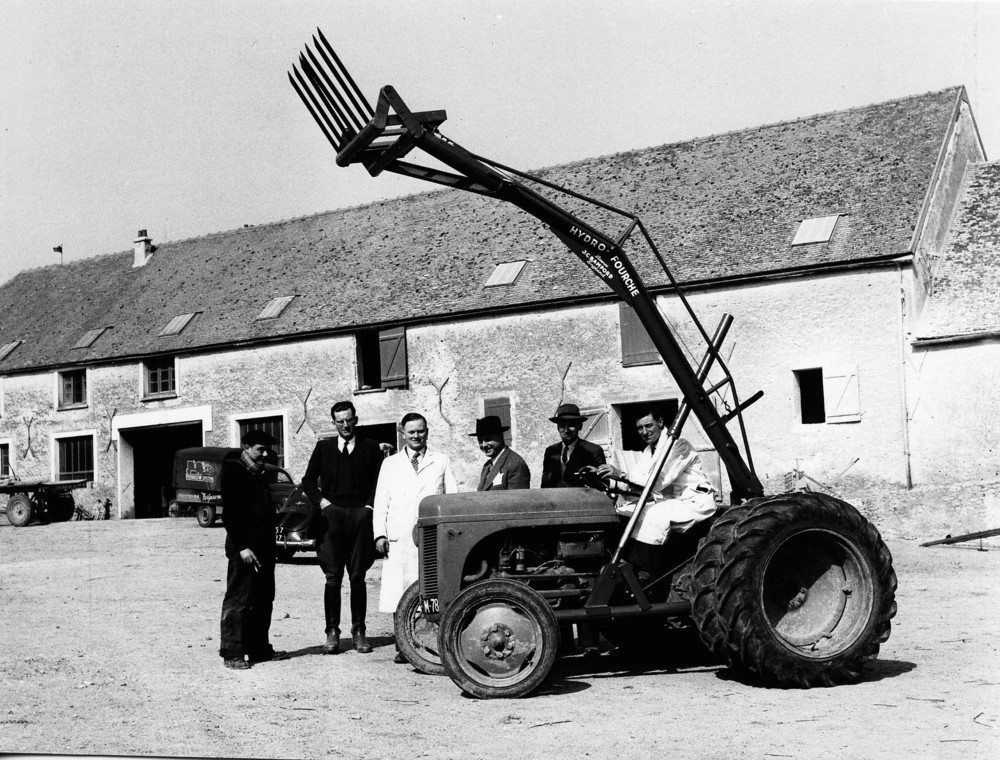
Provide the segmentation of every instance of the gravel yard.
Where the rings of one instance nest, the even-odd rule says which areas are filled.
[[[193,518],[63,523],[15,529],[0,516],[0,752],[120,755],[247,757],[439,758],[686,757],[713,758],[1000,758],[1000,582],[1000,551],[994,543],[983,552],[977,543],[921,549],[915,541],[887,537],[899,579],[898,612],[890,638],[860,684],[807,691],[769,689],[742,683],[692,649],[669,651],[655,661],[638,660],[617,650],[590,661],[575,656],[558,661],[548,684],[523,700],[478,701],[464,696],[447,677],[431,677],[392,663],[391,616],[372,612],[368,627],[376,652],[361,656],[347,647],[338,657],[321,655],[323,576],[311,555],[278,566],[272,642],[294,656],[239,672],[224,669],[218,656],[219,614],[225,584],[224,529],[200,529]],[[370,609],[377,609],[379,563],[369,573]]]

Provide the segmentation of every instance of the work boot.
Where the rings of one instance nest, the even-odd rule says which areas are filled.
[[[224,658],[224,666],[227,668],[237,670],[244,670],[248,669],[252,666],[247,660],[242,657],[236,657],[232,658]]]
[[[333,628],[329,633],[328,631],[326,641],[322,647],[323,654],[335,654],[339,653],[340,639],[340,630],[337,628]]]
[[[360,654],[371,653],[373,649],[365,634],[365,627],[362,625],[356,625],[352,627],[352,634],[355,650]]]

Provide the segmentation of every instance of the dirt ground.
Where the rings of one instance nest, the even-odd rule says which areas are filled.
[[[998,651],[1000,547],[975,544],[921,549],[915,541],[887,537],[899,578],[898,611],[890,638],[860,684],[808,691],[761,688],[740,682],[696,651],[669,651],[652,663],[612,651],[592,661],[571,657],[558,661],[549,682],[536,694],[521,700],[480,701],[464,696],[446,676],[432,677],[392,663],[391,616],[374,612],[368,624],[376,651],[322,656],[322,575],[312,555],[278,567],[272,641],[293,657],[240,672],[224,669],[218,656],[219,612],[225,584],[224,529],[200,529],[193,518],[66,523],[14,529],[0,516],[0,752],[100,755],[309,758],[581,758],[585,757],[814,758],[1000,758],[1000,655]],[[376,608],[379,564],[370,573],[370,608]]]

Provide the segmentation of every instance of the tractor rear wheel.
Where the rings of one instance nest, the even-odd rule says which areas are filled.
[[[559,646],[558,626],[552,609],[543,597],[525,584],[503,579],[476,582],[461,591],[443,613],[440,630],[440,650],[446,673],[465,692],[479,698],[513,698],[525,696],[542,684],[553,666]]]
[[[896,579],[890,554],[876,529],[852,506],[826,494],[794,492],[753,501],[732,509],[714,525],[696,557],[692,576],[693,614],[704,642],[738,671],[769,684],[794,687],[828,686],[858,680],[865,661],[877,655],[881,643],[888,639],[895,610]]]
[[[431,675],[443,675],[445,670],[438,648],[439,625],[428,620],[423,613],[419,588],[419,582],[414,582],[404,593],[398,604],[394,618],[396,641],[399,649],[413,667],[420,672]]]
[[[24,527],[30,523],[34,514],[34,505],[31,498],[27,494],[21,493],[16,493],[10,496],[7,506],[6,512],[7,518],[11,525],[18,527]]]

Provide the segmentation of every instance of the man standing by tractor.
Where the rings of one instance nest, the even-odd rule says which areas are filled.
[[[555,416],[548,419],[556,424],[561,441],[546,448],[544,453],[541,488],[562,487],[571,487],[583,485],[574,473],[585,467],[598,467],[605,464],[606,459],[602,448],[578,437],[586,416],[580,414],[578,406],[574,404],[562,404],[558,408]]]
[[[399,600],[408,587],[419,578],[418,552],[412,537],[418,514],[419,503],[425,496],[458,492],[457,484],[447,455],[427,450],[428,426],[425,418],[419,413],[410,412],[401,419],[400,428],[405,445],[398,453],[386,458],[379,475],[374,501],[374,527],[377,553],[387,558],[383,564],[379,606],[380,611],[395,613]],[[406,663],[402,653],[397,653],[395,663]]]
[[[527,489],[530,484],[530,471],[524,459],[506,445],[504,434],[510,428],[503,425],[499,416],[490,415],[476,421],[476,432],[468,434],[477,438],[480,449],[488,458],[483,467],[477,491]]]
[[[652,573],[658,570],[656,559],[660,553],[650,547],[664,545],[672,532],[684,532],[715,514],[717,508],[714,488],[701,466],[699,455],[686,439],[678,438],[674,443],[653,487],[653,491],[633,535],[637,543],[631,548],[630,557],[636,564]],[[636,425],[637,432],[647,445],[642,452],[615,452],[623,470],[606,463],[596,468],[596,474],[602,477],[630,481],[619,485],[621,491],[630,493],[619,497],[617,510],[620,515],[631,516],[638,501],[635,485],[641,488],[646,484],[656,460],[657,446],[669,443],[663,435],[665,423],[662,411],[656,405],[641,409]]]
[[[358,418],[352,401],[337,401],[330,410],[338,437],[318,440],[302,480],[302,485],[313,504],[321,510],[326,529],[316,556],[325,575],[324,603],[326,640],[323,646],[323,654],[338,654],[340,645],[341,589],[345,568],[350,581],[351,632],[355,651],[362,654],[371,653],[372,647],[366,636],[367,593],[365,576],[375,559],[372,507],[383,455],[378,443],[369,439],[358,439],[355,434]]]
[[[246,670],[254,663],[284,658],[285,652],[275,652],[268,639],[275,589],[275,547],[274,532],[276,515],[264,466],[266,450],[276,442],[272,436],[260,430],[250,430],[241,439],[242,447],[239,458],[228,458],[223,464],[221,486],[226,534],[225,550],[228,561],[227,584],[221,615],[220,653],[227,669]]]

